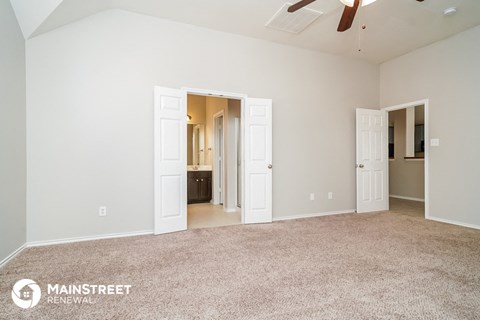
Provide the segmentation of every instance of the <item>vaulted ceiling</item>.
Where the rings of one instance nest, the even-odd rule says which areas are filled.
[[[307,7],[322,12],[324,14],[299,35],[266,28],[265,23],[287,2],[283,0],[178,0],[170,1],[158,0],[11,0],[19,22],[26,39],[31,38],[104,10],[113,9],[121,9],[221,31],[243,35],[307,49],[359,58],[376,63],[380,63],[455,34],[480,24],[480,0],[427,0],[420,2],[413,0],[379,0],[372,4],[359,9],[353,27],[342,34],[336,31],[343,7],[339,0],[318,0]],[[457,7],[457,14],[450,16],[444,16],[443,11],[450,7]],[[363,31],[362,24],[367,27]]]

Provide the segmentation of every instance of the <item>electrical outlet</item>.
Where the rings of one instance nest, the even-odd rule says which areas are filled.
[[[313,201],[315,200],[315,194],[314,193],[310,193],[310,200]]]
[[[107,215],[107,208],[106,206],[102,206],[100,207],[99,208],[99,216],[103,217]]]
[[[333,192],[328,192],[328,199],[331,200],[333,199]]]

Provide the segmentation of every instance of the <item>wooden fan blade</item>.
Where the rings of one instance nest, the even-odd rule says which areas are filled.
[[[351,28],[352,25],[354,20],[355,15],[360,4],[360,0],[355,0],[354,3],[353,7],[345,6],[344,11],[341,18],[337,31],[339,32],[343,32]]]
[[[288,8],[288,12],[292,13],[308,5],[317,0],[303,0],[294,4]]]

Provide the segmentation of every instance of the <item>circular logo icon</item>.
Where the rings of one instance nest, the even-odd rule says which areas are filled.
[[[40,300],[41,296],[41,290],[39,286],[35,281],[28,279],[23,279],[15,283],[13,287],[11,295],[13,300],[16,305],[24,309],[32,308],[36,306]]]

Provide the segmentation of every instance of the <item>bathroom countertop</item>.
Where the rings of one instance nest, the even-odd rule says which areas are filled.
[[[208,165],[197,165],[199,166],[188,165],[187,167],[187,171],[212,171],[212,166]]]

